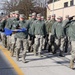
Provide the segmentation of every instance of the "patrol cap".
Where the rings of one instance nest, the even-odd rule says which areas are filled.
[[[38,15],[37,13],[37,17],[41,17],[41,16],[40,12]]]
[[[52,13],[52,17],[55,17],[57,15],[53,14]]]
[[[25,15],[24,14],[20,14],[20,18],[25,18]]]
[[[15,14],[19,14],[19,11],[15,11]]]
[[[58,16],[57,19],[62,19],[62,17],[60,16]]]
[[[36,15],[35,11],[33,14],[32,12],[32,16],[36,16]]]
[[[69,18],[69,15],[66,15],[65,18]]]

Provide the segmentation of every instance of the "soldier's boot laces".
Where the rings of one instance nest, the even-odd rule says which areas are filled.
[[[74,63],[71,59],[70,64],[70,68],[73,69],[74,67]]]

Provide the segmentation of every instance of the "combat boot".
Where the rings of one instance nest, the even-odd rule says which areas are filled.
[[[52,45],[52,53],[55,54],[56,54],[56,51],[54,45]]]
[[[41,52],[38,52],[38,56],[41,57]]]
[[[59,56],[64,57],[65,55],[64,56],[63,51],[60,51],[60,52]]]
[[[37,54],[35,49],[34,52],[34,56],[38,55]]]
[[[23,54],[22,58],[22,62],[25,63],[26,63],[25,56],[26,58],[26,54],[27,53]]]
[[[74,67],[74,63],[71,59],[70,61],[70,68],[73,69]]]

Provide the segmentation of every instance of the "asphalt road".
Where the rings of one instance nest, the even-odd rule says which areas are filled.
[[[22,60],[21,56],[23,55],[21,53],[20,56],[19,61],[16,61],[15,54],[14,57],[9,56],[11,57],[11,58],[18,66],[22,71],[24,74],[25,75],[75,75],[75,69],[73,70],[69,68],[70,55],[66,55],[65,57],[59,57],[58,54],[54,55],[52,53],[48,53],[46,52],[42,54],[42,57],[32,55],[34,54],[32,53],[27,53],[26,59],[27,63],[23,63]],[[0,51],[0,75],[22,75],[20,74],[16,74],[16,73],[13,67],[12,68],[12,64],[8,61],[7,56],[6,58],[2,51]]]
[[[5,56],[1,50],[0,51],[0,75],[17,75],[17,74],[12,66],[8,60],[6,56],[5,58]]]

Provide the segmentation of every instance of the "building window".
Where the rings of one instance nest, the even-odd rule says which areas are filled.
[[[73,6],[74,4],[74,0],[71,0],[70,2],[70,6]]]
[[[48,2],[49,5],[49,3],[53,3],[53,1],[55,2],[60,0],[50,0]]]
[[[64,7],[68,7],[68,2],[65,2],[64,5]]]

